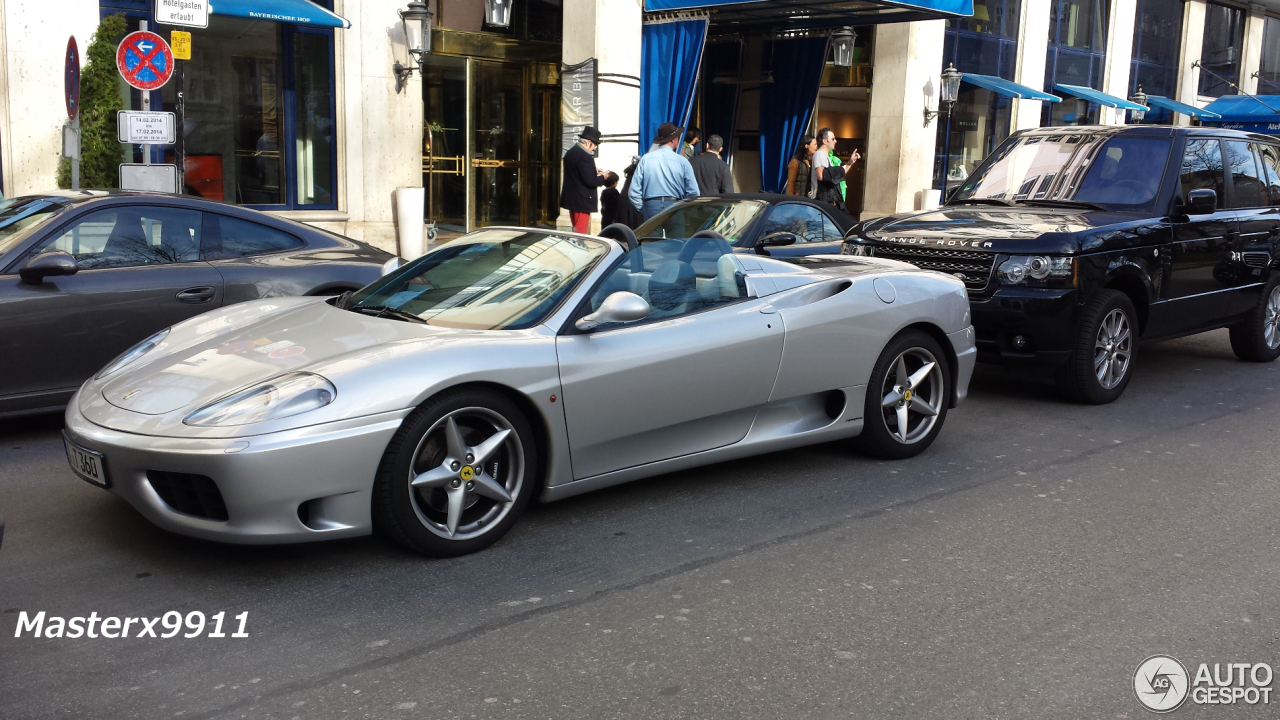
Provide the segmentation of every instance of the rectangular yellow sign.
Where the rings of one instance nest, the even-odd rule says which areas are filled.
[[[173,57],[177,60],[191,60],[192,36],[190,32],[174,30],[171,33],[171,41],[170,41]]]

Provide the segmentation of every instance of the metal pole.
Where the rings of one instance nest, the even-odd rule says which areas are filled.
[[[185,140],[183,131],[185,114],[184,79],[185,61],[176,61],[176,88],[176,119],[174,152],[177,178],[177,186],[176,190],[179,195],[185,194]]]
[[[80,190],[80,154],[82,146],[80,132],[79,113],[71,123],[75,140],[75,152],[71,159],[71,190]]]
[[[954,104],[947,102],[947,118],[945,127],[944,148],[943,184],[941,201],[940,204],[945,204],[948,190],[947,186],[949,171],[950,145],[952,108]]]
[[[142,110],[148,113],[151,109],[151,91],[141,90],[142,98]],[[146,165],[151,165],[151,144],[142,144],[144,163]],[[145,20],[140,20],[139,27],[141,31],[148,31],[148,22]]]

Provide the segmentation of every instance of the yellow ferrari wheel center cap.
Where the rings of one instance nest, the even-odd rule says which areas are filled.
[[[474,476],[474,469],[470,466],[464,466],[461,470],[459,474],[460,478],[465,481],[470,481]]]
[[[913,395],[913,391],[909,389],[904,391],[903,396],[904,400],[908,402],[912,399]]]

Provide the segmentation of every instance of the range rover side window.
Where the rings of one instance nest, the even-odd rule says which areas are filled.
[[[1261,207],[1267,204],[1264,195],[1264,185],[1253,155],[1246,141],[1226,141],[1227,164],[1232,176],[1232,197],[1227,207],[1238,208],[1248,208]]]
[[[1188,139],[1180,173],[1182,192],[1182,202],[1188,202],[1190,190],[1201,189],[1215,190],[1220,208],[1225,201],[1225,182],[1219,141],[1215,138]]]
[[[1268,198],[1268,204],[1273,206],[1280,205],[1280,150],[1275,146],[1261,143],[1258,148],[1262,166],[1266,176],[1266,183]]]

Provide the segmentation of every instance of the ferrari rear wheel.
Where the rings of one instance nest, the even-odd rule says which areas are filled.
[[[505,397],[489,390],[463,390],[441,393],[410,415],[387,447],[375,483],[372,509],[375,526],[411,549],[437,557],[452,557],[482,550],[504,536],[527,506],[535,490],[538,456],[532,429],[517,407]]]
[[[908,330],[895,337],[886,347],[875,365],[867,388],[864,412],[864,428],[856,440],[861,450],[885,459],[903,459],[922,453],[936,438],[944,422],[950,401],[950,371],[945,353],[933,338],[920,330]]]

